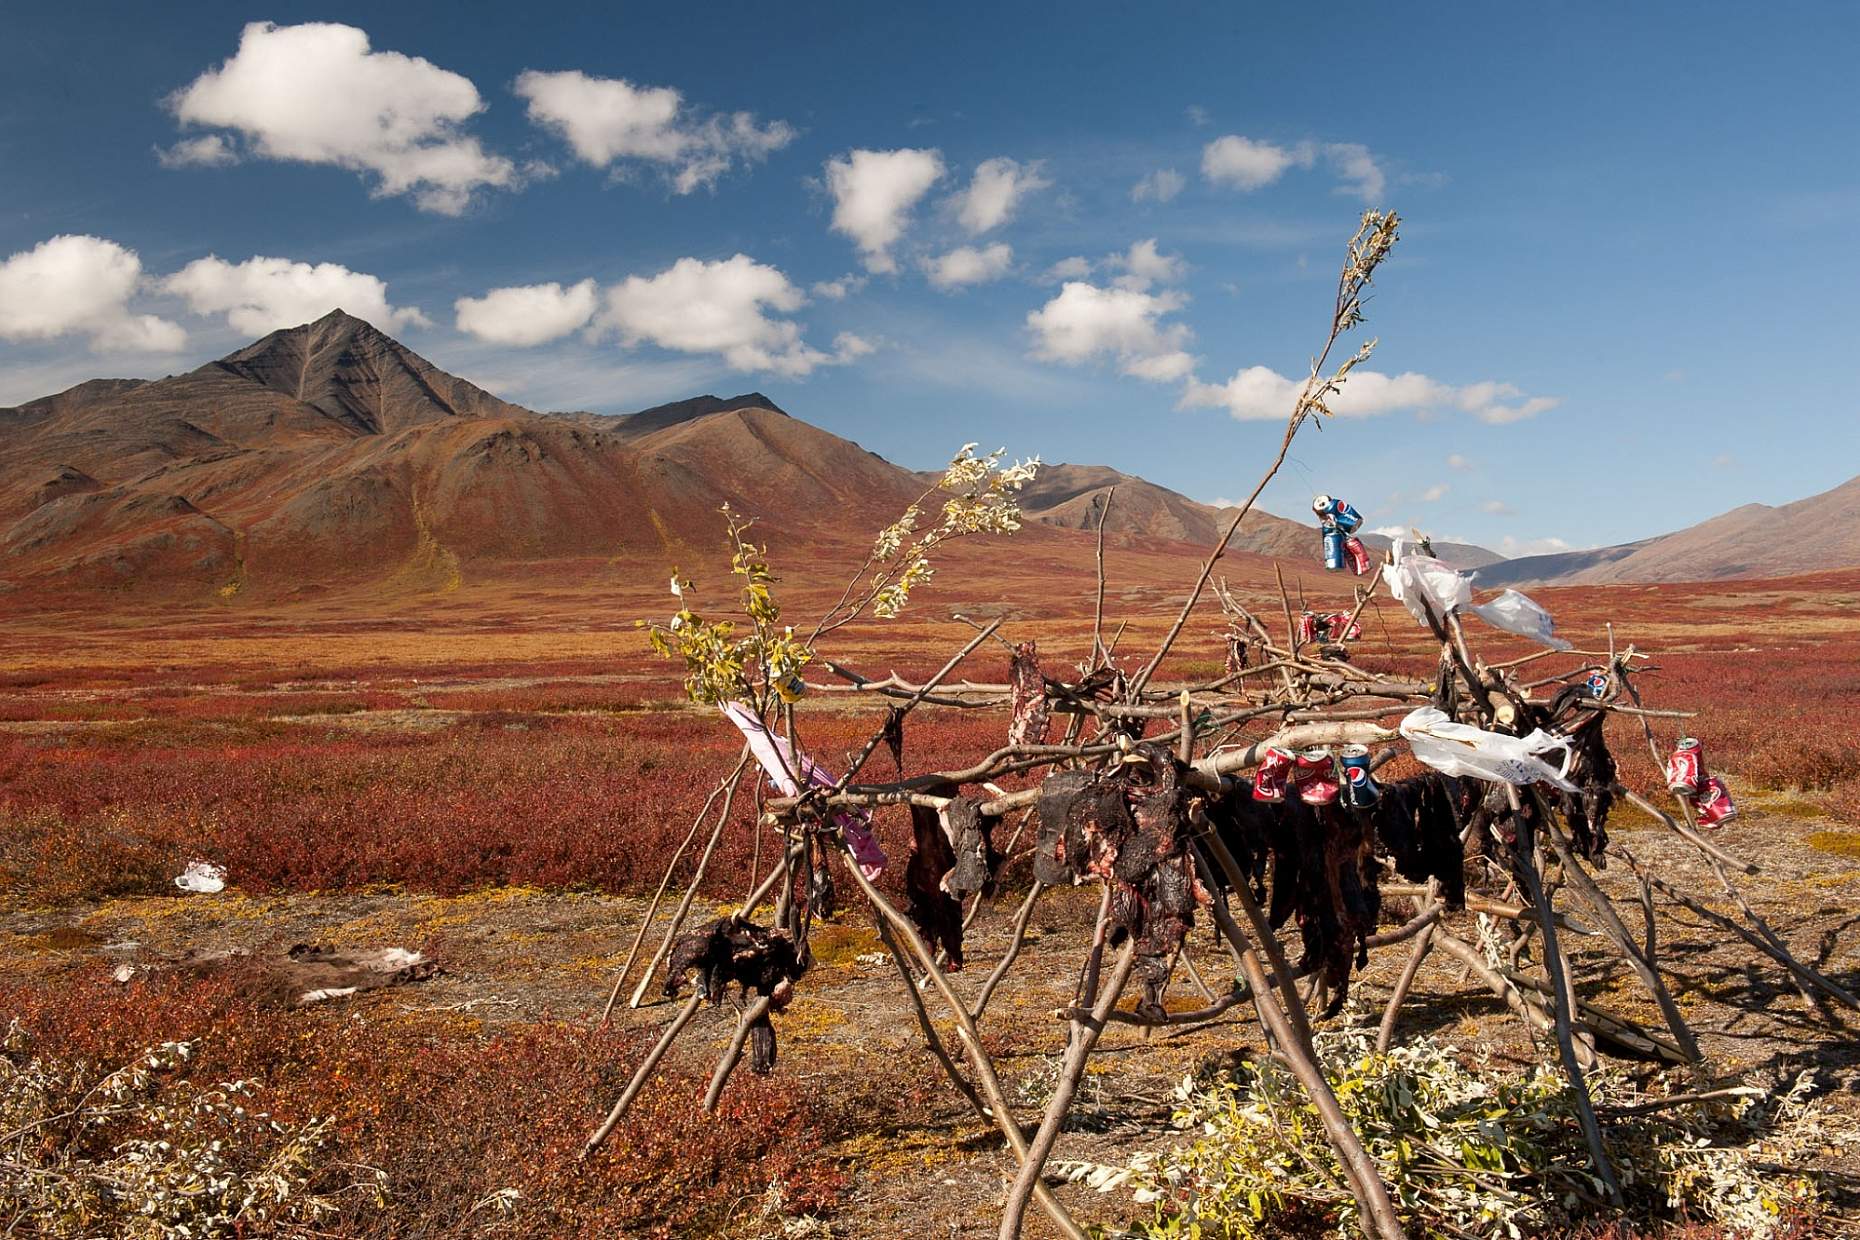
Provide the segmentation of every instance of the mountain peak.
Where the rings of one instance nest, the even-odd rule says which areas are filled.
[[[619,417],[614,428],[627,437],[635,437],[719,413],[750,409],[760,409],[787,417],[788,413],[759,391],[726,398],[706,394],[660,405]]]
[[[506,416],[527,413],[436,367],[370,323],[338,308],[309,323],[277,330],[211,365],[301,401],[360,434],[389,434],[426,422],[457,416]]]

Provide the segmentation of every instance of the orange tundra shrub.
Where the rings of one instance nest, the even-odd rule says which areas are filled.
[[[797,1089],[792,1081],[741,1074],[732,1082],[718,1116],[702,1114],[703,1076],[676,1068],[661,1071],[604,1148],[585,1165],[577,1159],[582,1144],[650,1044],[653,1031],[624,1033],[539,1020],[486,1032],[474,1020],[400,1013],[385,1004],[290,1012],[262,1011],[227,981],[160,981],[119,987],[95,974],[55,988],[0,981],[0,1009],[17,1016],[43,1052],[114,1065],[163,1040],[193,1040],[198,1048],[184,1072],[203,1084],[241,1078],[258,1082],[250,1105],[288,1123],[333,1117],[336,1142],[327,1159],[377,1168],[386,1174],[387,1207],[357,1201],[318,1233],[343,1237],[402,1237],[415,1219],[423,1236],[479,1236],[500,1212],[490,1195],[509,1188],[510,1233],[557,1236],[710,1236],[752,1217],[769,1183],[779,1181],[793,1213],[829,1211],[843,1180],[824,1146],[851,1133],[858,1114],[882,1086],[852,1082],[846,1090]],[[901,1078],[884,1085],[910,1091]]]

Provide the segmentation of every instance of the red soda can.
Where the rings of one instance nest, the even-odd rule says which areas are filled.
[[[1706,773],[1701,742],[1696,738],[1682,736],[1667,764],[1667,779],[1669,790],[1677,794],[1689,797],[1696,795],[1705,788]]]
[[[1312,612],[1307,610],[1300,613],[1296,625],[1296,636],[1298,644],[1305,644],[1315,641],[1317,637],[1317,616]]]

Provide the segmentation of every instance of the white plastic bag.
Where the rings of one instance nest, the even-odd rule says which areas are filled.
[[[1398,729],[1419,761],[1445,774],[1520,785],[1544,782],[1571,793],[1578,790],[1565,778],[1573,756],[1569,739],[1537,729],[1522,738],[1490,732],[1451,719],[1443,712],[1431,706],[1417,709],[1404,718]],[[1552,767],[1539,756],[1559,749],[1563,751],[1562,768]]]
[[[192,893],[214,894],[223,891],[225,884],[225,872],[223,868],[203,861],[194,861],[189,863],[182,875],[176,877],[173,882],[181,890]]]
[[[1443,621],[1450,612],[1470,604],[1471,588],[1469,579],[1440,560],[1406,552],[1404,540],[1396,538],[1392,557],[1382,570],[1392,596],[1404,605],[1417,621],[1426,624],[1428,608],[1432,610],[1435,619]]]
[[[1513,589],[1507,589],[1486,603],[1473,606],[1468,609],[1494,628],[1522,636],[1558,651],[1571,649],[1571,642],[1554,636],[1554,620],[1543,607],[1527,596]]]

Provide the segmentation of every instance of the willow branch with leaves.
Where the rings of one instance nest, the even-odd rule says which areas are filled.
[[[1328,400],[1339,392],[1350,371],[1369,358],[1378,342],[1373,338],[1366,341],[1330,375],[1323,372],[1337,340],[1364,322],[1363,303],[1374,274],[1398,239],[1399,216],[1393,212],[1368,211],[1363,216],[1358,230],[1349,243],[1345,262],[1341,268],[1330,329],[1320,352],[1312,359],[1308,376],[1290,412],[1278,454],[1231,520],[1202,567],[1194,585],[1157,653],[1130,683],[1132,697],[1142,690],[1166,657],[1204,591],[1216,562],[1222,557],[1245,516],[1284,463],[1296,433],[1312,413],[1331,416]]]

